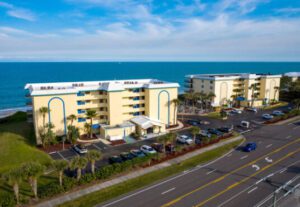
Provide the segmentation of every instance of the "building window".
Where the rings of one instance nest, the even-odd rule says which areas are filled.
[[[134,105],[133,104],[133,108],[140,108],[140,105],[138,104]]]
[[[87,120],[84,118],[78,118],[78,122],[85,122]]]
[[[86,95],[82,92],[78,92],[77,95],[78,96],[84,96]]]
[[[204,85],[202,85],[201,88],[204,88]]]
[[[204,80],[202,80],[202,83],[204,83]]]
[[[133,116],[139,116],[141,114],[139,112],[135,112],[134,111]]]
[[[139,93],[140,91],[140,89],[133,89],[132,91],[135,93]]]
[[[210,81],[210,84],[213,84],[213,81]]]
[[[134,97],[133,100],[140,100],[140,97]]]
[[[83,101],[77,101],[77,105],[85,105],[85,102]]]
[[[213,90],[213,88],[214,87],[210,86],[210,89]]]
[[[145,115],[145,111],[142,111],[142,115]]]
[[[86,113],[86,111],[82,109],[79,109],[77,110],[78,114],[82,114]]]

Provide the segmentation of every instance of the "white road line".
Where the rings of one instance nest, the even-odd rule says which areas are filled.
[[[249,194],[257,189],[258,187],[257,186],[255,187],[249,191],[248,190],[248,194]]]
[[[176,189],[174,188],[176,187],[172,188],[161,193],[163,195]]]
[[[227,157],[231,157],[233,155],[231,153],[226,156]]]
[[[255,184],[256,184],[256,185],[262,182],[263,181],[265,180],[263,179],[258,180]]]
[[[280,175],[281,174],[287,170],[287,168],[284,168],[284,169],[280,171]]]
[[[201,166],[201,168],[195,168],[189,171],[188,173],[184,174],[180,174],[169,179],[156,184],[143,189],[127,196],[125,196],[117,200],[111,202],[101,206],[104,207],[110,206],[114,204],[132,197],[154,188],[162,185],[176,179],[181,177],[185,175],[203,168],[204,167],[208,166],[220,160],[226,156],[234,151],[236,149],[233,149],[231,150],[222,156],[212,161]],[[240,147],[244,142],[242,142],[236,147]]]
[[[206,173],[208,175],[216,171],[216,169],[212,170]]]
[[[265,147],[268,148],[272,146],[274,144],[270,144]]]
[[[260,144],[263,142],[261,141],[257,142]]]
[[[290,135],[285,138],[288,139],[292,137],[291,135]]]
[[[268,178],[274,176],[274,173],[270,174],[266,176]]]
[[[241,160],[247,158],[249,156],[247,155],[244,156],[240,158]]]
[[[93,145],[94,147],[101,151],[102,151],[102,149],[96,145],[94,143]]]
[[[294,130],[300,128],[300,126],[295,127],[293,128]]]
[[[68,160],[63,156],[61,155],[60,152],[57,152],[58,155],[65,160]]]

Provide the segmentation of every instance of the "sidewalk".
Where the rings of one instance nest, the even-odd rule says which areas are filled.
[[[105,188],[125,181],[154,171],[168,167],[174,164],[177,164],[185,160],[195,156],[222,146],[233,142],[245,138],[242,136],[237,136],[239,137],[232,138],[198,150],[194,151],[173,159],[167,161],[150,167],[138,170],[135,171],[123,176],[117,178],[93,185],[84,189],[77,190],[48,200],[44,201],[34,206],[39,207],[52,207],[66,202],[80,197],[88,194]]]

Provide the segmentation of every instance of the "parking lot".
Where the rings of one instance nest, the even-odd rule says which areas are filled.
[[[216,119],[203,116],[195,115],[183,116],[179,116],[180,121],[183,117],[183,122],[190,120],[206,121],[210,124],[198,126],[203,130],[210,128],[231,127],[233,126],[235,131],[243,134],[254,130],[260,128],[265,120],[262,118],[262,114],[267,113],[272,113],[273,110],[258,110],[258,113],[247,111],[243,111],[242,114],[233,114],[229,115],[227,120]],[[103,159],[96,162],[96,167],[102,166],[108,163],[108,158],[114,155],[118,155],[123,152],[127,152],[133,149],[137,149],[141,146],[145,144],[150,145],[155,142],[156,139],[149,139],[145,140],[138,141],[134,143],[115,146],[106,145],[100,142],[91,144],[87,146],[87,150],[100,150],[103,155]],[[79,154],[72,149],[65,149],[65,150],[49,154],[54,159],[61,159],[70,160]],[[250,122],[250,127],[246,129],[238,127],[236,126],[240,125],[241,121],[246,121]],[[177,133],[180,135],[184,134],[187,135],[191,135],[189,129],[184,129]],[[288,107],[283,107],[276,110],[283,110]]]

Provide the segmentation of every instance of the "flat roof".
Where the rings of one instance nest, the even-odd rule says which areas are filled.
[[[187,75],[186,78],[206,79],[209,80],[222,80],[237,79],[241,78],[248,79],[254,79],[262,77],[277,77],[279,78],[283,76],[281,75],[276,75],[269,73],[259,73],[255,74],[247,73],[225,73],[223,74],[197,74]]]
[[[287,72],[289,73],[285,73],[284,76],[293,77],[300,77],[300,72]]]
[[[111,92],[109,91],[122,91],[127,89],[140,88],[146,88],[150,89],[161,88],[179,88],[179,83],[170,82],[154,79],[131,79],[129,80],[120,80],[98,81],[93,81],[71,82],[65,82],[43,83],[29,83],[25,85],[25,89],[29,90],[31,96],[46,95],[64,94],[68,94],[77,93],[81,91],[95,91],[99,90]]]

